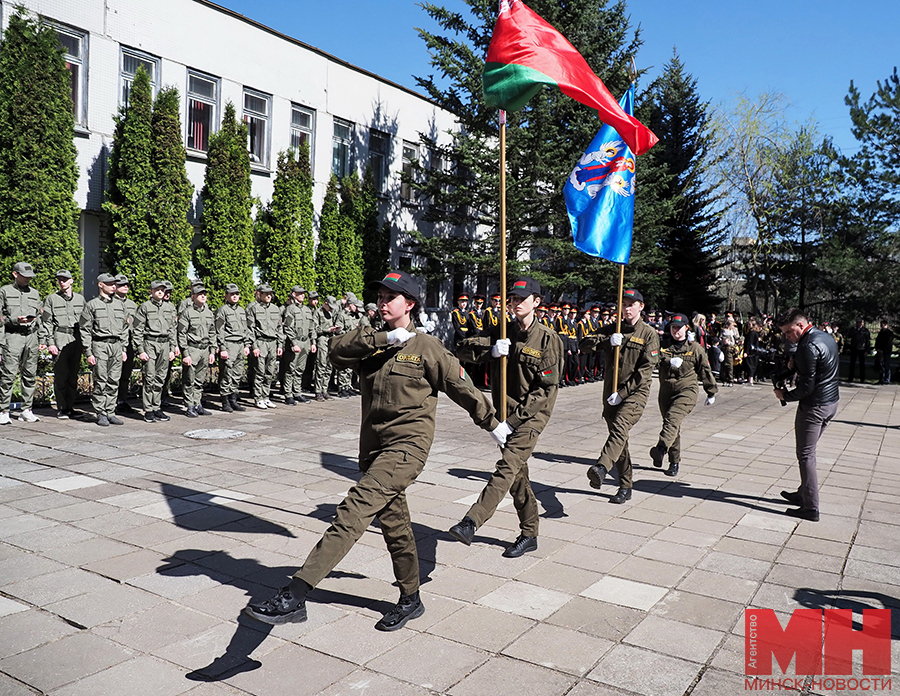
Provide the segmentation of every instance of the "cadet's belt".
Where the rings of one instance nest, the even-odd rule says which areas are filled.
[[[258,341],[278,341],[277,337],[271,337],[259,335],[257,338]]]
[[[30,335],[32,332],[32,326],[8,325],[6,328],[6,333],[9,333],[23,335]]]
[[[71,334],[75,334],[75,329],[71,327],[57,327],[53,330],[57,333]]]
[[[145,336],[143,341],[147,341],[157,343],[169,342],[169,336]]]
[[[123,341],[123,337],[115,336],[117,337],[94,337],[92,340],[95,342],[114,343],[118,343]]]
[[[187,345],[190,347],[197,348],[202,348],[206,349],[210,347],[210,344],[206,343],[201,343],[197,342],[187,341]]]

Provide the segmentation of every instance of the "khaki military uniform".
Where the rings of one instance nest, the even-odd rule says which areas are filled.
[[[284,344],[284,336],[280,308],[273,303],[265,304],[255,300],[248,305],[246,311],[248,328],[251,338],[251,350],[259,350],[259,357],[253,357],[254,369],[252,392],[253,399],[258,402],[270,400],[271,386],[276,374],[278,363],[278,348]]]
[[[182,364],[182,382],[185,406],[189,408],[201,406],[204,385],[207,379],[210,354],[214,356],[216,347],[213,314],[207,304],[199,305],[193,302],[179,314],[177,328],[177,340],[183,357],[190,356],[192,365]]]
[[[353,370],[348,368],[337,371],[336,382],[339,393],[346,393],[350,391],[353,377]],[[342,311],[343,328],[343,332],[348,332],[358,327],[360,323],[360,315]]]
[[[177,346],[176,315],[174,306],[169,302],[150,299],[139,306],[135,313],[133,324],[133,340],[137,354],[146,353],[149,359],[142,363],[142,406],[146,414],[161,411],[161,402],[164,382],[170,365],[169,354],[175,352]]]
[[[330,357],[337,368],[354,368],[359,372],[362,401],[362,416],[359,445],[359,466],[364,475],[338,506],[334,521],[294,576],[313,586],[317,585],[345,556],[377,515],[392,560],[394,573],[402,595],[410,595],[419,590],[419,570],[415,539],[412,528],[405,491],[422,471],[433,441],[438,394],[441,390],[469,413],[475,423],[488,432],[499,425],[488,401],[476,388],[457,360],[435,338],[418,332],[411,322],[407,329],[415,335],[400,346],[388,346],[386,332],[364,327],[332,339]]]
[[[313,314],[310,308],[291,299],[285,306],[282,315],[283,327],[285,338],[285,348],[284,352],[285,368],[284,378],[285,396],[297,399],[302,397],[302,382],[306,369],[314,335],[314,327]],[[295,352],[293,348],[299,348],[299,352]]]
[[[4,319],[5,334],[0,365],[0,411],[9,411],[10,404],[16,374],[20,372],[20,384],[22,399],[22,409],[27,410],[32,408],[36,383],[39,353],[39,333],[41,329],[42,305],[39,291],[30,285],[25,287],[12,283],[0,288],[0,312]],[[35,316],[34,320],[27,324],[18,324],[18,316]]]
[[[331,338],[344,332],[345,325],[343,315],[334,309],[326,310],[323,306],[319,306],[314,315],[314,322],[317,348],[314,381],[315,379],[315,391],[317,395],[321,394],[328,397],[328,388],[334,368],[329,360],[329,342]],[[338,331],[331,331],[332,327],[338,327]]]
[[[717,392],[717,385],[710,367],[706,351],[698,342],[684,341],[680,346],[676,344],[660,350],[659,375],[660,385],[658,404],[664,421],[658,441],[667,449],[670,463],[680,463],[681,456],[680,443],[680,427],[683,420],[695,407],[699,390],[698,381],[702,383],[707,396],[714,396]],[[681,358],[683,362],[677,369],[670,365],[673,357]]]
[[[512,495],[523,537],[538,536],[539,512],[536,498],[530,485],[528,462],[539,436],[549,419],[556,401],[563,361],[563,345],[561,339],[550,329],[535,320],[527,330],[521,329],[517,321],[508,322],[507,337],[511,342],[506,368],[507,425],[514,430],[508,437],[495,470],[479,497],[466,514],[479,527],[492,517],[507,492]],[[491,348],[499,337],[499,326],[493,326],[485,336],[465,340],[458,346],[462,360],[489,364],[493,403],[498,409],[501,400],[500,383],[501,359],[492,357]]]
[[[137,310],[137,304],[130,299],[118,300],[124,304],[129,330],[126,339],[126,358],[122,366],[122,371],[119,382],[117,399],[119,403],[123,403],[127,401],[130,384],[130,379],[133,371],[135,358],[135,353],[132,328],[133,324],[134,316]]]
[[[215,312],[215,326],[217,347],[219,352],[226,351],[229,358],[220,358],[219,366],[220,372],[220,392],[223,397],[238,394],[244,366],[244,350],[249,349],[251,342],[250,334],[247,324],[247,312],[237,304],[232,305],[226,302]]]
[[[628,436],[631,428],[639,421],[649,397],[653,370],[659,360],[659,340],[657,331],[639,319],[635,325],[622,324],[623,344],[619,351],[618,383],[613,385],[615,347],[610,344],[609,336],[615,332],[615,324],[610,324],[601,328],[594,339],[605,353],[605,372],[603,398],[603,417],[609,429],[608,438],[601,451],[597,463],[610,472],[614,465],[620,476],[620,488],[629,489],[633,487],[632,464],[628,447]],[[606,400],[615,390],[623,400],[618,406],[610,406]]]
[[[83,296],[73,292],[70,298],[62,290],[48,296],[44,302],[42,314],[42,323],[39,342],[44,345],[57,347],[58,352],[54,359],[54,386],[57,408],[62,413],[73,410],[78,391],[77,386],[83,350],[78,321],[85,307],[85,300]]]
[[[92,368],[94,384],[92,403],[97,415],[113,416],[117,401],[118,384],[121,376],[125,343],[129,330],[125,304],[112,296],[105,298],[101,295],[87,302],[79,320],[81,336],[86,356],[96,358],[96,363]]]

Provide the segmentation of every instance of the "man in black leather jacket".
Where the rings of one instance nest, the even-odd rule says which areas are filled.
[[[832,336],[814,327],[807,316],[800,309],[792,308],[780,317],[777,322],[786,338],[798,346],[790,365],[796,370],[795,388],[790,391],[775,388],[774,393],[777,398],[784,401],[798,401],[798,407],[795,418],[795,436],[801,483],[798,492],[782,491],[781,495],[791,504],[801,507],[785,511],[789,516],[811,521],[819,521],[819,506],[816,461],[816,446],[822,432],[837,412],[839,397],[839,354],[837,346]]]

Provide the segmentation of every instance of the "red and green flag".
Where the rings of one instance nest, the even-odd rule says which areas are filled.
[[[654,133],[632,116],[626,113],[580,54],[567,39],[520,0],[501,0],[500,11],[488,51],[483,78],[483,93],[487,105],[510,111],[521,109],[544,85],[557,86],[563,94],[597,110],[601,121],[613,127],[635,154],[640,155],[649,150],[658,140]]]

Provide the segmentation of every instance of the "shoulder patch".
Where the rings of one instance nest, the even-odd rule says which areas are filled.
[[[468,376],[464,368],[460,365],[459,372],[460,380],[466,380]]]
[[[526,346],[522,347],[522,353],[539,359],[542,355],[542,351]]]
[[[684,354],[687,356],[693,355],[695,353],[692,351],[688,351]]]
[[[421,355],[409,354],[403,354],[401,353],[396,355],[395,360],[398,362],[404,362],[417,364],[421,364]]]
[[[544,376],[548,376],[552,374],[553,374],[553,368],[551,368],[544,370],[541,374]]]
[[[655,351],[651,351],[651,356],[654,356],[658,355],[658,351],[654,350]]]
[[[628,341],[642,345],[646,344],[645,343],[645,340],[641,338],[636,336],[632,336]]]

